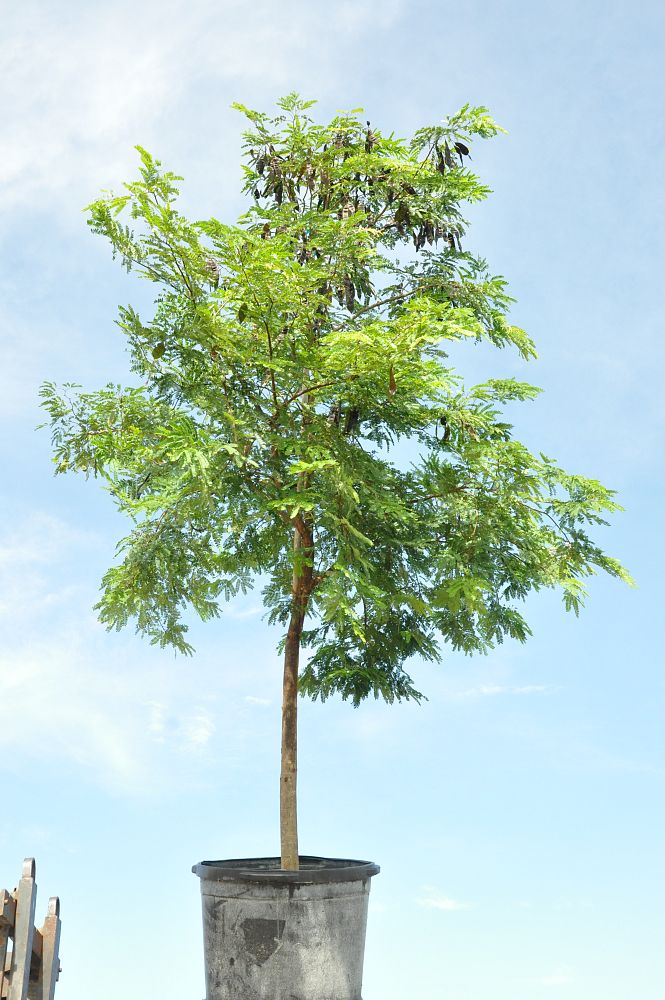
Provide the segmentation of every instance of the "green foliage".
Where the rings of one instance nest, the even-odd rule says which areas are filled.
[[[518,606],[531,591],[558,586],[567,608],[577,613],[584,597],[584,580],[599,569],[628,580],[620,564],[603,553],[586,532],[619,507],[601,483],[563,472],[554,462],[516,442],[500,408],[509,401],[533,399],[540,390],[512,379],[494,379],[468,389],[446,359],[448,343],[468,340],[515,348],[525,359],[536,355],[530,337],[509,322],[505,280],[491,275],[485,262],[464,249],[463,204],[484,199],[488,190],[466,166],[471,144],[500,132],[485,108],[465,108],[436,126],[419,129],[409,143],[363,123],[358,112],[340,113],[327,125],[317,124],[307,113],[312,104],[290,93],[273,117],[236,105],[246,116],[244,184],[251,206],[234,227],[212,219],[190,222],[177,210],[178,179],[140,146],[140,175],[120,196],[106,195],[89,206],[89,226],[107,239],[123,264],[158,285],[154,314],[144,321],[131,306],[120,308],[118,325],[126,336],[138,388],[110,385],[94,394],[46,383],[41,392],[52,430],[56,471],[99,476],[133,527],[118,548],[119,561],[104,576],[98,614],[107,627],[122,628],[130,619],[154,642],[190,652],[182,616],[189,605],[205,620],[219,614],[219,603],[265,576],[264,599],[271,621],[287,625],[294,608],[294,581],[309,571],[301,691],[315,698],[338,692],[356,704],[371,693],[389,700],[421,697],[404,668],[410,656],[438,660],[442,641],[468,653],[486,651],[508,636],[523,641],[530,632]],[[390,459],[390,446],[406,439],[414,443],[414,463],[406,469]],[[309,543],[293,546],[293,530]]]

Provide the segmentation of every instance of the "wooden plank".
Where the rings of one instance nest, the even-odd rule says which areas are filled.
[[[49,900],[47,916],[40,933],[43,943],[41,959],[35,981],[29,983],[28,1000],[54,1000],[55,985],[58,978],[60,969],[59,960],[59,947],[61,923],[59,917],[59,897],[51,897]]]
[[[0,977],[0,998],[7,998],[9,990],[9,970],[11,966],[11,951],[7,950],[4,961],[1,967],[2,971],[2,975]]]
[[[27,995],[34,934],[34,922],[36,895],[35,870],[35,862],[33,858],[25,858],[22,875],[15,894],[16,902],[16,910],[14,934],[14,945],[12,954],[8,1000],[27,1000]]]
[[[13,933],[16,906],[14,897],[3,888],[0,892],[0,998],[7,996],[9,986],[8,977],[4,975],[8,969],[11,953],[8,949],[10,933]]]
[[[0,928],[7,927],[13,928],[15,916],[15,902],[14,897],[4,889],[0,891]]]
[[[9,927],[0,927],[0,997],[4,997],[5,968],[5,964],[8,957],[8,953]]]

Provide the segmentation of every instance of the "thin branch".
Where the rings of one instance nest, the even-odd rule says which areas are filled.
[[[281,405],[282,409],[286,407],[300,397],[316,391],[317,390],[338,385],[338,380],[316,384],[300,390],[296,393],[284,401]],[[348,376],[346,381],[350,381],[358,378],[357,374]]]

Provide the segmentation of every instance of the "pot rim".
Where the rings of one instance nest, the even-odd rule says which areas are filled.
[[[297,872],[280,869],[281,859],[277,857],[269,857],[204,861],[192,866],[192,872],[202,880],[219,881],[236,881],[268,884],[295,884],[328,883],[365,880],[379,873],[381,867],[371,862],[349,859],[325,858],[317,856],[300,855],[300,868]]]

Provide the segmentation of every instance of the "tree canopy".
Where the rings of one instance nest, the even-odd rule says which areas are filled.
[[[405,666],[413,655],[437,661],[445,644],[468,653],[487,651],[507,636],[523,641],[530,633],[520,605],[532,590],[560,588],[566,608],[577,612],[585,595],[585,579],[599,570],[628,580],[622,565],[603,552],[588,533],[618,507],[613,492],[593,479],[565,472],[553,461],[516,440],[502,410],[508,402],[534,399],[540,390],[510,377],[467,386],[447,358],[452,344],[485,341],[535,358],[532,340],[507,318],[511,302],[505,281],[467,248],[463,205],[485,198],[489,191],[468,167],[471,145],[500,131],[484,107],[468,107],[404,141],[365,122],[361,109],[338,114],[326,125],[311,119],[311,103],[291,94],[272,116],[235,105],[246,116],[244,184],[250,207],[234,226],[212,218],[191,222],[178,210],[178,178],[140,146],[140,175],[120,195],[106,194],[89,207],[89,224],[127,268],[156,284],[155,313],[145,318],[129,305],[120,308],[118,323],[126,337],[135,383],[92,392],[45,383],[41,391],[52,429],[56,473],[75,471],[100,478],[132,525],[103,581],[98,615],[109,628],[121,628],[130,620],[155,643],[188,653],[186,613],[191,606],[203,620],[218,616],[221,602],[261,579],[269,621],[288,624],[297,598],[302,606],[300,691],[315,698],[338,692],[356,704],[370,694],[390,700],[421,697]],[[395,444],[411,442],[411,463],[394,459]]]

